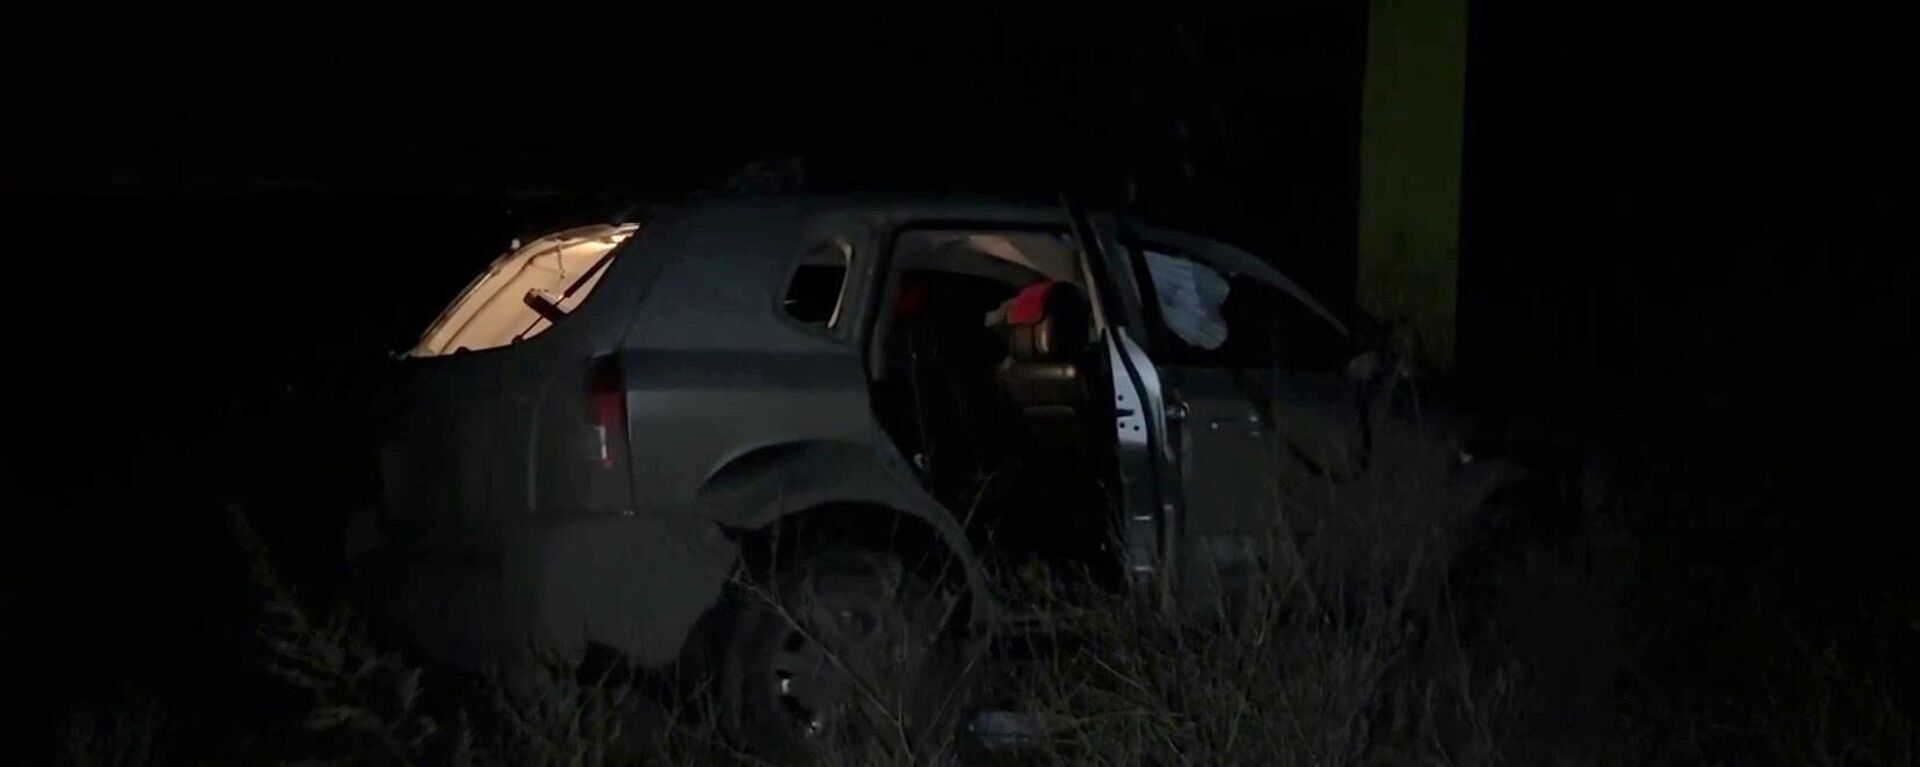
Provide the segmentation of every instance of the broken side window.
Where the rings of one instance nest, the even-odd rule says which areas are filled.
[[[1147,250],[1145,256],[1155,295],[1168,330],[1188,346],[1208,351],[1219,349],[1227,340],[1229,329],[1220,310],[1231,290],[1227,280],[1211,268],[1188,258]]]
[[[790,316],[801,323],[825,329],[837,327],[843,309],[846,281],[850,271],[853,249],[845,240],[836,238],[813,245],[804,251],[789,280],[783,299],[783,306]]]
[[[1143,250],[1153,292],[1166,333],[1165,356],[1169,364],[1202,367],[1275,368],[1292,372],[1324,372],[1342,369],[1348,355],[1343,333],[1285,290],[1260,279],[1240,274],[1227,274],[1192,258],[1150,248]]]

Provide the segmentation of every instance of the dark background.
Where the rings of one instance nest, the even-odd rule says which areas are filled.
[[[843,24],[765,19],[751,29],[615,18],[465,33],[445,24],[332,33],[306,21],[264,22],[248,32],[76,28],[8,51],[0,188],[9,275],[11,425],[1,474],[16,530],[4,648],[54,733],[70,708],[152,696],[172,701],[182,729],[220,739],[223,705],[268,694],[239,684],[252,598],[221,511],[241,505],[316,601],[329,592],[327,518],[367,500],[366,466],[351,449],[364,437],[371,373],[513,237],[645,202],[716,192],[747,163],[804,157],[806,188],[977,191],[1049,198],[1064,191],[1207,232],[1265,254],[1336,305],[1351,300],[1365,9],[1360,3],[1308,2],[1241,17],[1109,15]],[[1634,593],[1635,683],[1669,702],[1753,693],[1771,655],[1754,626],[1793,626],[1779,636],[1840,638],[1860,663],[1892,667],[1912,640],[1913,570],[1904,532],[1914,316],[1909,137],[1893,117],[1906,99],[1875,19],[1679,19],[1668,13],[1477,4],[1471,12],[1457,391],[1535,417],[1620,457],[1623,472],[1663,491],[1631,521],[1645,576]]]

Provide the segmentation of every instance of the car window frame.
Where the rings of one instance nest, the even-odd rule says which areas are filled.
[[[863,249],[841,233],[827,233],[822,235],[805,237],[776,285],[773,298],[776,315],[786,324],[814,335],[832,338],[843,337],[851,301],[857,266]],[[810,265],[806,259],[813,249],[823,245],[841,250],[843,260],[841,276],[832,313],[825,324],[809,322],[794,316],[787,305],[787,300],[802,269]]]
[[[947,215],[942,211],[920,212],[911,210],[893,213],[882,226],[876,227],[873,238],[875,255],[862,268],[862,281],[858,289],[857,315],[852,322],[859,330],[854,342],[859,344],[869,380],[877,380],[878,347],[886,341],[879,329],[887,308],[899,298],[890,294],[897,286],[888,281],[895,267],[895,253],[901,238],[913,232],[933,230],[1073,234],[1071,223],[1062,214],[1033,208],[1024,215],[991,216]],[[1089,301],[1104,301],[1109,286],[1089,284],[1087,288]],[[1080,255],[1083,271],[1093,256],[1083,246]],[[1112,313],[1108,310],[1105,321],[1112,323]]]
[[[868,303],[872,300],[874,270],[884,264],[885,227],[874,219],[871,210],[842,210],[825,214],[807,222],[769,294],[767,307],[779,324],[812,337],[828,340],[841,345],[858,345],[864,337]],[[824,240],[838,240],[853,249],[842,281],[838,300],[839,315],[832,327],[802,322],[786,310],[785,298],[808,250]]]
[[[1170,359],[1172,331],[1161,315],[1158,294],[1149,277],[1145,253],[1149,250],[1191,260],[1214,270],[1228,280],[1243,277],[1275,289],[1299,303],[1320,319],[1349,346],[1355,338],[1352,330],[1332,312],[1273,265],[1237,247],[1209,238],[1150,225],[1123,217],[1116,229],[1136,295],[1143,339],[1136,339],[1158,363],[1173,366],[1207,366],[1187,360]]]

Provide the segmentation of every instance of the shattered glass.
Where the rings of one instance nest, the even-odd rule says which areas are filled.
[[[1229,330],[1220,310],[1231,288],[1226,278],[1211,268],[1186,258],[1146,250],[1146,261],[1165,323],[1176,336],[1189,345],[1208,350],[1218,349],[1226,340]]]

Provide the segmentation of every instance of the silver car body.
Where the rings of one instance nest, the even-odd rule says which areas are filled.
[[[930,495],[872,412],[870,351],[891,247],[902,232],[932,226],[1055,231],[1081,242],[1112,387],[1128,568],[1175,600],[1219,574],[1244,565],[1235,548],[1280,524],[1262,484],[1244,473],[1273,454],[1248,406],[1223,373],[1155,363],[1143,331],[1142,276],[1126,255],[1147,240],[1277,286],[1344,333],[1337,320],[1264,260],[1214,241],[1057,206],[967,201],[786,197],[713,200],[661,211],[632,230],[611,225],[561,234],[583,240],[619,234],[614,254],[592,292],[544,331],[493,349],[415,355],[399,362],[398,406],[384,454],[386,493],[373,589],[385,612],[430,653],[466,666],[496,662],[532,639],[574,649],[591,642],[617,647],[648,666],[673,661],[740,561],[738,536],[812,509],[836,505],[883,509],[925,525],[965,564],[976,626],[995,620],[996,603],[958,515]],[[846,258],[846,274],[829,327],[796,322],[781,303],[802,256],[824,243]],[[1345,378],[1297,386],[1276,382],[1274,406],[1289,423],[1328,422],[1327,445],[1352,439]],[[597,433],[587,395],[604,374],[618,381],[622,434]],[[1464,480],[1457,465],[1448,468],[1467,505],[1494,483],[1478,467]]]

